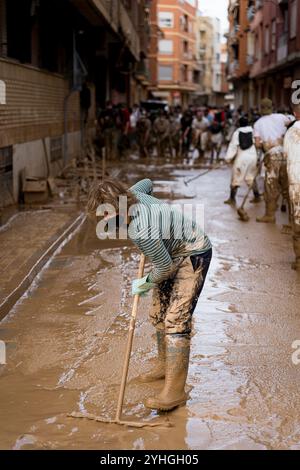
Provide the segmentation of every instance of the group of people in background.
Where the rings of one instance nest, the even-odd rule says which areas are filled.
[[[300,271],[300,105],[293,105],[292,112],[282,111],[274,112],[273,102],[266,97],[260,104],[260,111],[252,109],[246,114],[241,107],[234,111],[228,106],[222,108],[200,107],[191,106],[184,110],[180,106],[170,107],[166,106],[150,111],[136,104],[131,110],[124,105],[114,106],[110,101],[99,114],[98,121],[98,137],[101,141],[100,145],[106,149],[107,158],[114,160],[123,158],[132,151],[138,152],[141,158],[149,158],[153,156],[158,158],[187,159],[192,155],[194,159],[203,159],[207,156],[211,165],[220,160],[223,146],[228,145],[224,162],[233,163],[229,198],[224,202],[235,207],[237,192],[244,182],[253,193],[252,203],[260,203],[261,197],[257,180],[263,169],[265,173],[264,186],[265,214],[256,221],[260,223],[275,223],[280,197],[282,210],[289,210],[289,229],[293,228],[296,260],[292,267]]]
[[[257,116],[251,124],[247,115],[241,113],[238,126],[233,135],[228,147],[225,159],[228,162],[233,162],[230,196],[224,203],[235,206],[237,191],[244,182],[254,194],[253,202],[260,202],[260,196],[257,183],[257,179],[263,168],[265,173],[264,186],[265,214],[261,217],[257,217],[257,223],[276,224],[276,213],[281,199],[281,207],[283,211],[288,210],[289,216],[289,225],[284,229],[293,230],[295,261],[292,266],[295,270],[300,271],[300,104],[292,104],[292,112],[274,112],[274,106],[270,99],[266,98],[261,101],[261,116]]]
[[[210,152],[211,163],[220,156],[223,143],[228,139],[228,135],[233,125],[233,114],[229,107],[221,108],[196,107],[191,106],[184,110],[179,106],[172,107],[162,106],[156,109],[148,110],[136,104],[131,110],[124,105],[114,106],[111,102],[107,102],[105,109],[99,112],[98,121],[98,138],[106,150],[107,157],[112,160],[124,158],[128,152],[138,151],[141,158],[155,156],[159,158],[180,158],[187,159],[193,150],[198,150],[198,157],[203,158],[206,152]]]

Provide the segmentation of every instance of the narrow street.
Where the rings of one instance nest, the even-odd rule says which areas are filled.
[[[45,268],[8,316],[0,324],[0,338],[7,343],[7,366],[0,371],[1,390],[0,413],[0,441],[2,449],[290,449],[300,449],[300,400],[299,391],[300,367],[292,364],[292,343],[300,337],[300,318],[299,314],[300,288],[299,276],[291,268],[293,253],[291,235],[281,234],[281,225],[288,220],[280,213],[277,226],[256,224],[255,217],[262,214],[264,205],[246,206],[252,221],[246,224],[239,221],[235,210],[222,203],[228,195],[230,168],[222,167],[211,172],[187,186],[184,181],[197,175],[202,170],[169,165],[153,166],[130,162],[129,185],[147,176],[154,180],[156,196],[168,200],[202,202],[205,206],[205,228],[213,243],[214,257],[206,286],[195,313],[191,360],[188,379],[189,400],[186,406],[167,414],[173,428],[134,429],[76,419],[67,416],[74,411],[85,411],[106,417],[114,417],[132,303],[131,280],[136,277],[139,255],[130,243],[101,242],[96,237],[95,228],[85,223]],[[138,383],[137,377],[146,370],[155,354],[154,331],[148,319],[150,297],[140,303],[129,381],[126,396],[125,419],[154,421],[158,415],[143,407],[143,401],[162,385],[158,382],[148,385]],[[241,190],[239,203],[245,194]]]

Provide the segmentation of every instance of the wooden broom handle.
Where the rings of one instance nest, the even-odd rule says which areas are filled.
[[[116,421],[120,421],[122,413],[123,406],[126,386],[128,374],[131,355],[134,335],[138,308],[140,297],[140,295],[135,295],[134,298],[132,312],[130,321],[128,338],[125,356],[123,367],[121,384],[120,389],[117,407],[116,417]],[[142,253],[140,260],[138,275],[139,279],[143,278],[144,274],[145,262],[145,257]]]

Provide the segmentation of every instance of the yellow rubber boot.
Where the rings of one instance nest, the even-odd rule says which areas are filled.
[[[166,371],[165,384],[163,390],[158,396],[148,399],[145,404],[147,408],[165,411],[169,411],[186,403],[187,397],[185,391],[185,387],[188,371],[190,351],[190,337],[187,335],[166,335]]]
[[[144,383],[153,382],[159,380],[165,379],[165,371],[166,353],[165,332],[158,329],[156,333],[157,337],[157,344],[158,356],[156,364],[153,369],[139,377],[139,381]]]
[[[267,202],[266,205],[266,213],[265,215],[261,217],[257,217],[256,221],[259,223],[268,223],[272,224],[276,223],[276,219],[275,214],[276,214],[277,206],[275,203]]]

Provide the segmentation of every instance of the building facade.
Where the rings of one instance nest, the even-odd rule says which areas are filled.
[[[226,77],[227,57],[227,46],[222,44],[221,25],[219,19],[205,16],[199,14],[197,18],[196,27],[196,44],[197,58],[200,69],[200,82],[197,91],[197,104],[205,106],[220,106],[224,105],[224,100],[225,96],[228,92],[228,85],[224,78]]]
[[[235,92],[235,104],[247,110],[253,107],[259,107],[262,97],[268,97],[272,99],[277,110],[289,109],[293,82],[300,79],[300,0],[279,0],[275,1],[251,0],[230,0],[229,13],[230,29],[228,37],[229,59],[229,79],[233,84]]]
[[[119,1],[95,0],[0,0],[0,196],[1,206],[6,204],[7,195],[17,203],[19,195],[21,173],[25,171],[27,175],[43,177],[56,174],[67,160],[79,154],[82,140],[82,87],[84,82],[90,91],[90,103],[88,127],[92,133],[95,126],[96,109],[105,105],[106,100],[111,100],[115,103],[124,102],[129,105],[147,96],[149,81],[147,58],[149,43],[149,18],[150,2],[145,0],[125,0]]]
[[[182,0],[158,0],[157,5],[157,20],[159,28],[163,37],[158,38],[157,71],[157,89],[154,93],[155,96],[168,101],[170,105],[181,105],[185,107],[192,102],[199,82],[199,67],[197,63],[196,52],[196,31],[195,27],[197,12],[197,1],[193,2]]]
[[[148,56],[149,58],[150,85],[149,89],[151,93],[157,91],[158,79],[158,42],[160,38],[163,38],[163,34],[160,29],[158,25],[158,0],[152,0],[150,7],[150,48]]]
[[[250,15],[250,27],[253,37],[254,45],[253,49],[249,52],[249,56],[251,64],[250,77],[250,106],[258,106],[262,98],[266,96],[272,99],[276,108],[284,110],[290,108],[291,95],[293,82],[300,79],[300,0],[282,0],[275,3],[258,1],[252,3],[252,15]]]
[[[197,101],[199,105],[208,105],[213,92],[213,69],[214,55],[213,42],[214,32],[213,23],[209,17],[199,15],[197,18],[196,29],[197,29],[196,36],[196,42],[197,58],[200,68],[201,74],[201,78],[197,93]]]
[[[249,98],[249,82],[250,64],[248,56],[248,45],[251,40],[251,35],[249,27],[248,9],[249,5],[249,0],[230,0],[229,5],[229,22],[228,45],[229,62],[228,67],[228,77],[234,86],[235,96],[235,106],[238,107],[248,108]]]

